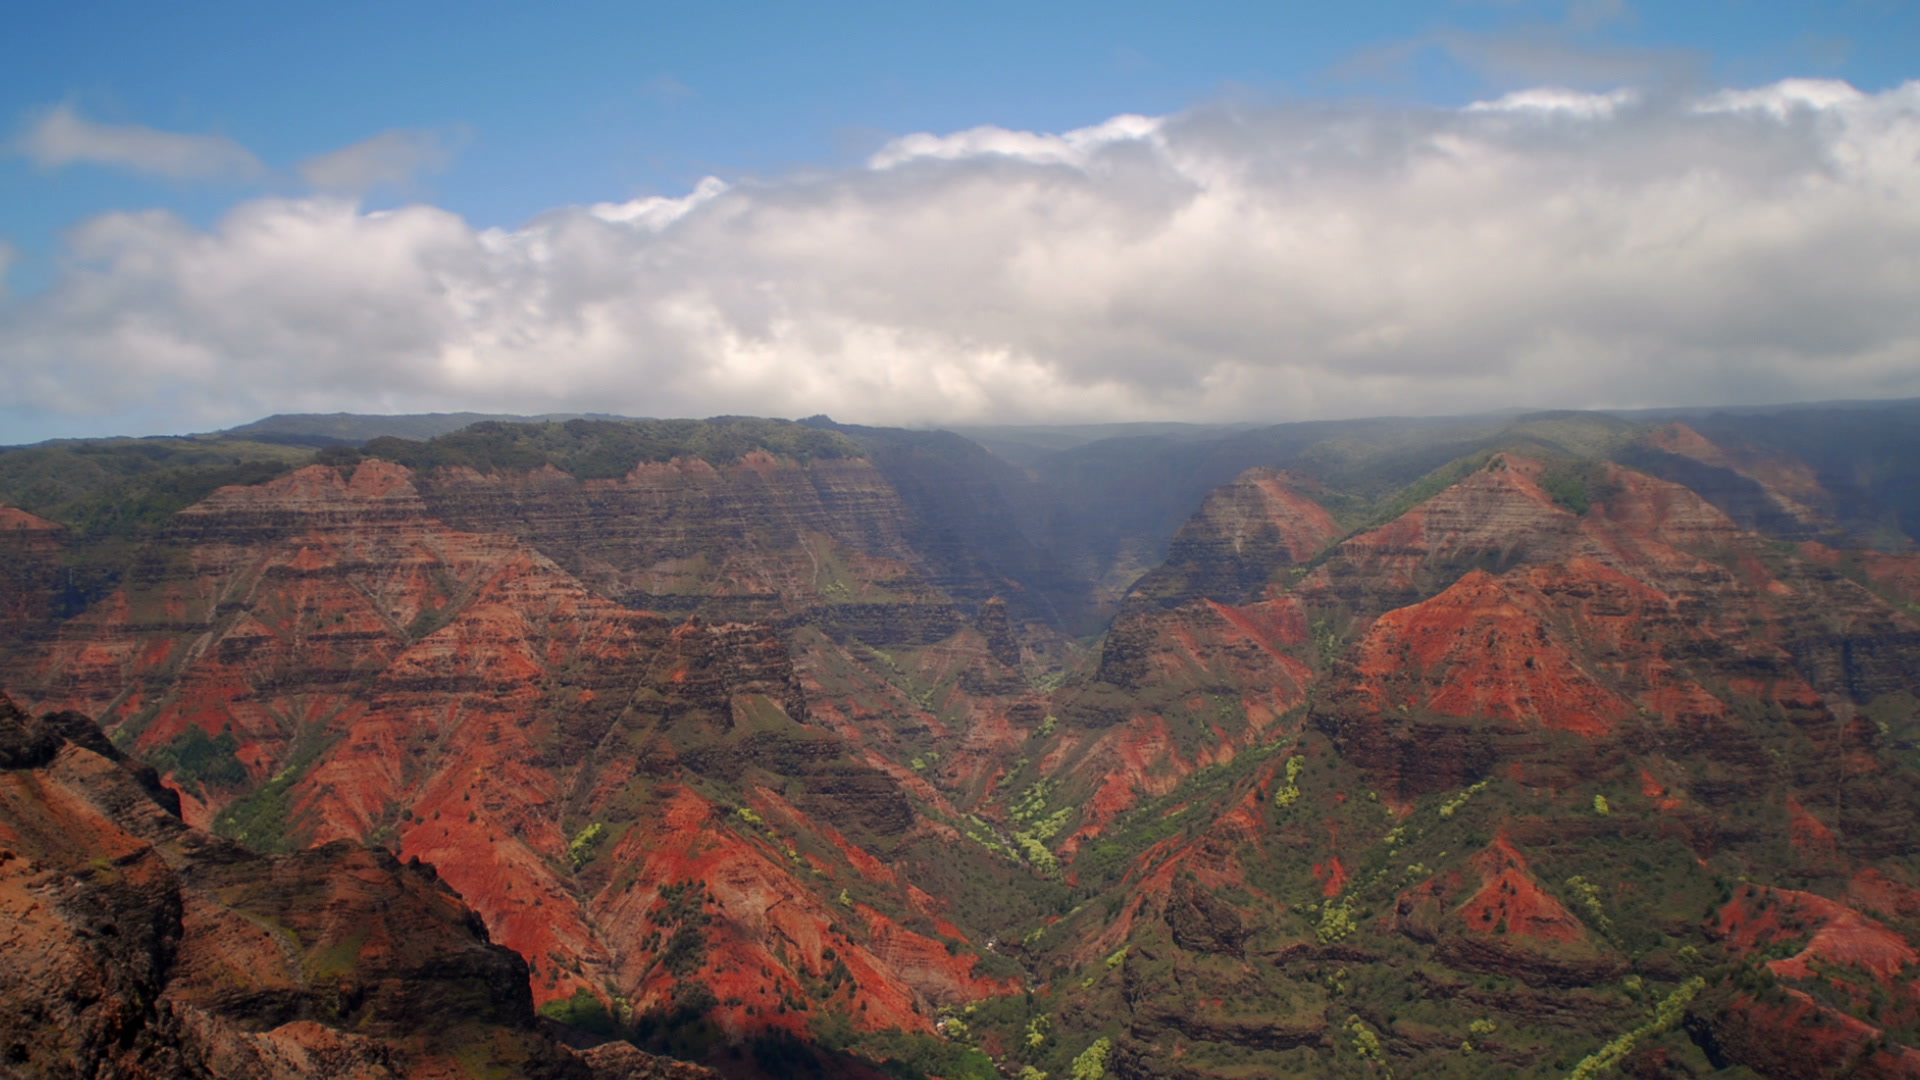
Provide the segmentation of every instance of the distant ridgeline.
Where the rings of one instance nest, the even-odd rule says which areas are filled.
[[[756,450],[799,461],[860,456],[861,447],[839,433],[779,420],[725,417],[708,420],[632,420],[572,419],[560,422],[518,423],[483,421],[424,442],[383,435],[369,440],[358,448],[331,448],[320,451],[314,460],[324,464],[349,464],[368,457],[389,460],[416,470],[458,465],[486,472],[552,467],[580,479],[611,478],[625,475],[642,462],[667,462],[677,457],[701,459],[716,465],[734,464]]]

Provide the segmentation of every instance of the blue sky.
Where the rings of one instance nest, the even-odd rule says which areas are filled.
[[[516,229],[568,207],[690,193],[703,178],[791,192],[860,172],[890,140],[919,132],[941,137],[983,126],[1047,134],[1086,128],[1123,114],[1176,118],[1232,108],[1303,116],[1318,107],[1379,118],[1458,108],[1530,87],[1696,97],[1791,79],[1842,80],[1870,96],[1891,92],[1920,74],[1920,4],[1893,0],[1790,3],[1581,1],[1570,3],[806,4],[37,4],[11,15],[9,64],[0,82],[0,124],[12,126],[0,166],[0,240],[12,253],[0,323],[0,371],[28,386],[21,355],[47,349],[56,293],[71,283],[74,229],[105,214],[161,209],[197,230],[214,230],[237,208],[326,195],[351,198],[361,214],[410,205],[449,211],[472,229]],[[70,393],[12,407],[15,430],[37,436],[110,426],[129,405],[86,402]],[[177,167],[98,148],[145,132],[198,138]],[[259,395],[177,414],[181,424],[217,419],[266,401]],[[433,402],[417,387],[364,399],[365,407]],[[390,156],[322,157],[384,136]],[[746,405],[804,404],[806,395],[743,395]],[[159,388],[184,403],[196,397],[189,378]],[[1116,399],[1092,399],[1064,414],[1096,414]],[[686,396],[683,407],[728,403],[711,393]],[[1081,370],[1066,382],[1088,386],[1102,381]],[[47,134],[58,113],[69,141]]]
[[[1327,99],[1365,94],[1453,105],[1540,80],[1582,86],[1629,82],[1640,64],[1667,66],[1661,77],[1750,86],[1790,76],[1839,77],[1871,91],[1920,75],[1920,4],[1861,0],[1809,3],[1727,1],[1637,5],[1499,3],[1269,3],[844,3],[574,4],[332,3],[324,5],[153,3],[34,4],[10,19],[15,43],[0,90],[0,114],[20,128],[40,109],[66,102],[98,121],[230,136],[276,169],[394,128],[438,132],[456,151],[443,171],[379,199],[424,195],[480,224],[513,225],[553,206],[685,191],[705,175],[767,174],[844,163],[897,133],[954,131],[985,124],[1046,132],[1081,127],[1120,113],[1162,114],[1234,94]],[[16,153],[0,172],[0,236],[35,256],[51,249],[58,230],[91,213],[137,205],[173,206],[205,220],[244,192],[292,188],[292,181],[191,186],[92,167],[40,168]],[[1447,35],[1539,49],[1539,69],[1447,52]],[[1554,62],[1554,47],[1585,54],[1601,73]]]

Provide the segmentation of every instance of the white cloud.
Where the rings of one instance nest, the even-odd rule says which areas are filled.
[[[641,225],[657,233],[701,205],[725,193],[729,186],[715,176],[703,179],[689,195],[678,199],[657,196],[640,198],[622,203],[598,203],[588,208],[588,213],[602,221],[614,224]],[[513,243],[510,235],[496,230],[489,233],[502,251]]]
[[[1118,116],[1103,123],[1058,135],[1013,131],[988,125],[945,136],[917,133],[890,141],[871,157],[868,164],[875,169],[886,169],[921,160],[952,161],[984,157],[1005,157],[1036,164],[1068,164],[1084,168],[1099,150],[1114,143],[1152,141],[1162,123],[1158,119],[1129,114]]]
[[[346,147],[308,159],[298,166],[300,174],[312,187],[328,193],[361,194],[377,187],[405,187],[421,174],[442,170],[453,154],[446,137],[432,131],[395,129],[387,131]]]
[[[16,142],[16,149],[42,167],[57,168],[75,164],[104,165],[176,179],[255,178],[266,173],[260,161],[240,144],[224,136],[172,133],[137,125],[101,124],[83,117],[71,105],[63,104],[45,110]]]
[[[1630,106],[1639,100],[1640,95],[1632,89],[1620,89],[1605,93],[1593,93],[1553,87],[1542,87],[1513,92],[1491,101],[1475,102],[1466,107],[1470,112],[1544,113],[1551,112],[1580,117],[1599,118],[1609,117],[1622,107]]]
[[[1797,109],[1824,112],[1859,106],[1867,97],[1845,81],[1812,79],[1788,79],[1772,85],[1753,89],[1720,91],[1702,99],[1696,107],[1701,112],[1725,112],[1758,111],[1769,113],[1776,119],[1785,119]]]
[[[1217,106],[1054,134],[981,130],[897,139],[860,167],[731,185],[709,180],[687,196],[557,209],[516,230],[482,230],[429,205],[371,214],[333,197],[248,201],[207,231],[163,213],[104,215],[72,233],[64,276],[50,289],[0,305],[0,400],[67,415],[147,415],[160,401],[191,428],[289,410],[588,410],[664,415],[819,413],[872,422],[1125,418],[1274,419],[1523,406],[1584,407],[1920,394],[1920,82],[1873,95],[1802,83],[1684,100],[1540,90],[1457,111],[1352,105]]]

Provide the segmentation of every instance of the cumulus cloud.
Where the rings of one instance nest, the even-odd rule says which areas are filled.
[[[339,197],[250,200],[206,230],[161,212],[102,216],[73,231],[59,282],[0,307],[0,399],[69,414],[112,414],[166,401],[190,424],[292,410],[593,410],[655,415],[827,413],[870,422],[1123,418],[1276,419],[1525,406],[1594,407],[1920,394],[1920,82],[1870,95],[1841,84],[1802,81],[1694,97],[1538,89],[1456,110],[1347,104],[1223,105],[1051,134],[980,129],[897,138],[858,167],[751,182],[705,182],[686,196],[557,209],[515,229],[482,229],[431,205],[370,213]]]
[[[308,159],[297,166],[301,176],[312,186],[322,191],[337,194],[362,194],[377,187],[405,187],[420,175],[444,169],[454,151],[447,137],[433,131],[396,129],[387,131],[346,147]]]
[[[87,119],[70,105],[62,104],[43,111],[16,142],[16,149],[44,168],[59,168],[74,164],[104,165],[174,179],[256,178],[267,171],[259,160],[240,144],[223,136],[168,132],[142,126],[106,124]]]

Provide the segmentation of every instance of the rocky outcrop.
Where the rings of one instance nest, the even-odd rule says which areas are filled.
[[[486,473],[455,467],[436,469],[418,479],[429,511],[458,528],[510,534],[553,558],[593,591],[630,607],[681,617],[695,613],[712,619],[775,622],[805,619],[878,645],[933,642],[955,630],[961,619],[944,596],[928,584],[917,554],[906,538],[913,519],[883,474],[865,458],[828,458],[802,464],[757,450],[735,464],[715,465],[696,457],[641,464],[619,479],[581,480],[550,467],[526,473]]]
[[[595,1080],[717,1080],[720,1074],[701,1066],[645,1053],[625,1042],[608,1042],[581,1052],[579,1056],[594,1072]]]
[[[1917,807],[1890,779],[1911,774],[1905,748],[1920,647],[1901,590],[1905,556],[1786,545],[1759,535],[1688,487],[1615,464],[1539,459],[1505,451],[1391,521],[1337,543],[1303,572],[1267,576],[1251,604],[1230,544],[1182,549],[1221,564],[1178,579],[1208,582],[1200,598],[1155,604],[1148,583],[1107,635],[1097,675],[1059,694],[1057,712],[1075,725],[1042,760],[1043,772],[1088,790],[1061,851],[1128,899],[1064,932],[1095,996],[1101,958],[1125,956],[1127,1028],[1111,1045],[1121,1075],[1225,1076],[1258,1060],[1266,1071],[1316,1074],[1353,1055],[1411,1076],[1473,1068],[1564,1073],[1618,1059],[1637,1074],[1680,1075],[1734,1062],[1783,1075],[1901,1075],[1910,1054],[1914,930],[1905,885],[1860,874],[1902,860],[1895,839]],[[1899,915],[1896,925],[1857,914],[1795,923],[1809,939],[1776,938],[1758,990],[1733,976],[1702,991],[1686,980],[1724,955],[1764,950],[1714,922],[1719,883],[1737,874],[1820,882],[1804,910],[1856,893]],[[1243,743],[1220,699],[1277,686],[1297,688],[1275,702],[1306,712]],[[1317,1026],[1278,1022],[1309,985],[1330,998]],[[1222,631],[1254,623],[1265,666],[1233,658]],[[1809,527],[1824,536],[1814,492],[1798,488]],[[1300,1034],[1284,1046],[1256,1033],[1284,1028]]]
[[[1283,571],[1310,560],[1343,532],[1328,511],[1310,497],[1311,483],[1277,469],[1255,468],[1209,494],[1198,511],[1173,535],[1165,562],[1137,583],[1131,599],[1170,608],[1202,598],[1238,605],[1261,599]]]
[[[1558,731],[1605,743],[1649,718],[1702,745],[1715,745],[1744,700],[1757,701],[1813,729],[1832,721],[1825,700],[1867,701],[1912,687],[1916,623],[1840,575],[1798,560],[1783,561],[1689,490],[1618,468],[1608,476],[1609,501],[1578,516],[1556,505],[1536,481],[1543,465],[1498,457],[1492,470],[1472,477],[1382,529],[1353,538],[1300,586],[1306,605],[1363,603],[1373,586],[1348,586],[1380,573],[1408,588],[1439,588],[1436,594],[1376,615],[1345,654],[1321,719],[1345,749],[1408,793],[1430,792],[1477,778],[1496,758],[1523,755],[1541,742],[1525,733]],[[1471,549],[1490,559],[1485,521],[1451,519],[1467,497],[1458,490],[1471,489],[1479,513],[1504,524],[1505,552],[1451,580],[1433,571]],[[1573,775],[1609,760],[1601,753],[1560,759]],[[1446,754],[1404,754],[1437,739],[1451,748]]]
[[[179,517],[169,533],[165,575],[128,585],[97,610],[71,623],[29,671],[38,704],[102,709],[120,738],[162,766],[192,820],[274,849],[374,839],[436,866],[480,914],[493,938],[529,958],[538,1003],[617,992],[645,1008],[668,1009],[682,986],[725,984],[712,1014],[734,1034],[799,1025],[784,1003],[813,999],[834,962],[781,945],[788,940],[826,941],[837,918],[826,899],[862,875],[846,862],[903,846],[922,824],[895,773],[809,720],[808,694],[785,635],[810,615],[779,625],[659,616],[600,597],[520,539],[453,529],[433,516],[410,470],[383,461],[312,467],[259,487],[225,489]],[[938,1000],[999,992],[999,984],[967,976],[945,946],[901,951],[899,933],[848,923],[828,947],[862,975],[841,1004],[879,1026],[921,1028]],[[626,917],[625,897],[702,876],[699,859],[649,861],[683,842],[719,845],[755,868],[739,894],[783,905],[781,920],[717,918],[706,929],[711,968],[661,965],[671,940]],[[789,791],[791,818],[776,837],[715,812],[683,838],[661,832],[675,805],[650,795],[671,784],[705,806],[768,785]],[[921,636],[951,636],[958,618],[949,605],[841,604],[882,621],[897,612],[946,620]],[[897,913],[916,909],[897,879],[879,890]],[[795,843],[805,843],[824,863],[803,863]],[[758,972],[747,994],[733,972]]]
[[[288,856],[262,857],[185,825],[149,794],[142,777],[74,717],[34,720],[0,697],[0,908],[9,931],[0,954],[0,1049],[9,1075],[32,1077],[123,1075],[253,1078],[440,1075],[460,1061],[530,1076],[591,1078],[594,1072],[537,1030],[523,960],[488,941],[481,923],[427,866],[403,864],[385,852],[340,843]]]
[[[1507,973],[1534,987],[1590,985],[1618,978],[1627,967],[1622,957],[1602,942],[1535,877],[1526,858],[1507,835],[1501,835],[1458,871],[1428,879],[1399,896],[1392,922],[1401,933],[1436,946],[1436,955],[1455,970]]]
[[[1242,954],[1248,930],[1239,912],[1206,891],[1198,888],[1184,875],[1176,880],[1165,910],[1164,917],[1175,943],[1183,949],[1238,956]]]

